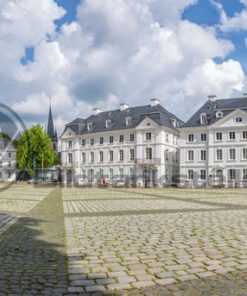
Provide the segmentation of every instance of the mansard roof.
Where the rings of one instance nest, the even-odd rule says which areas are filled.
[[[173,120],[176,120],[178,124],[178,127],[183,125],[182,121],[159,104],[153,106],[149,105],[136,107],[128,108],[122,112],[120,109],[103,112],[96,115],[92,115],[85,119],[77,118],[71,122],[66,125],[65,130],[69,128],[77,134],[83,134],[99,132],[107,131],[120,130],[134,128],[139,124],[147,117],[151,118],[155,122],[159,125],[169,127],[167,128],[175,129],[172,123]],[[126,126],[126,118],[131,116],[131,124]],[[111,126],[108,128],[106,128],[106,120],[111,120]],[[89,123],[92,124],[92,129],[88,130],[87,126]]]
[[[202,126],[201,121],[201,114],[206,114],[208,120],[206,124],[203,124],[203,126],[207,126],[211,125],[221,119],[216,117],[216,112],[218,111],[222,111],[224,117],[231,113],[237,109],[239,109],[243,110],[247,112],[247,99],[246,97],[243,97],[239,98],[220,99],[214,100],[208,100],[190,119],[181,127],[195,127]]]

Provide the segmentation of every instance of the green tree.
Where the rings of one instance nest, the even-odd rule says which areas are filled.
[[[11,141],[11,137],[7,134],[3,132],[0,132],[0,140],[1,138],[4,139]]]
[[[44,168],[53,166],[56,162],[56,156],[54,152],[51,148],[52,146],[51,141],[49,137],[45,131],[40,125],[36,125],[27,130],[22,133],[16,144],[16,148],[17,150],[16,155],[17,163],[17,167],[21,169],[26,169],[30,175],[34,176],[35,170],[37,168],[41,168],[43,163]]]

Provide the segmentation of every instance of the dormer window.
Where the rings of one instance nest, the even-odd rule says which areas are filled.
[[[217,111],[216,114],[216,118],[222,118],[223,116],[223,112],[221,111]]]
[[[174,128],[175,128],[179,127],[178,122],[176,119],[171,119],[172,124]]]
[[[113,122],[109,119],[108,118],[105,122],[105,124],[106,128],[110,128],[112,123]]]
[[[87,129],[88,131],[92,130],[93,126],[94,125],[90,122],[88,123],[87,124]]]
[[[204,125],[208,123],[208,117],[206,113],[201,113],[200,117],[200,121],[201,125]]]
[[[127,126],[131,125],[132,121],[132,118],[129,116],[125,118],[126,122],[126,126]]]

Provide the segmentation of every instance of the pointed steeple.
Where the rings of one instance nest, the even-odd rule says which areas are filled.
[[[57,142],[57,137],[54,127],[52,112],[51,105],[51,97],[50,99],[49,113],[48,117],[47,132],[47,133],[51,139],[52,142]]]

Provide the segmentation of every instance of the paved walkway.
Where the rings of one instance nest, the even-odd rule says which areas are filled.
[[[67,272],[65,252],[64,222],[62,201],[61,200],[61,190],[54,190],[28,213],[0,237],[0,295],[14,295],[18,296],[23,295],[63,295],[67,290]]]
[[[121,190],[97,189],[57,189],[37,188],[17,186],[0,195],[0,295],[61,295],[65,296],[80,295],[100,295],[191,296],[228,296],[247,295],[247,197],[246,190],[215,190],[211,191],[158,190],[125,189]]]
[[[98,292],[102,295],[114,291],[118,294],[129,295],[193,295],[247,295],[247,214],[246,191],[207,191],[153,190],[126,189],[118,190],[81,190],[72,189],[63,191],[68,252],[68,270],[70,282],[69,291],[80,294]]]

